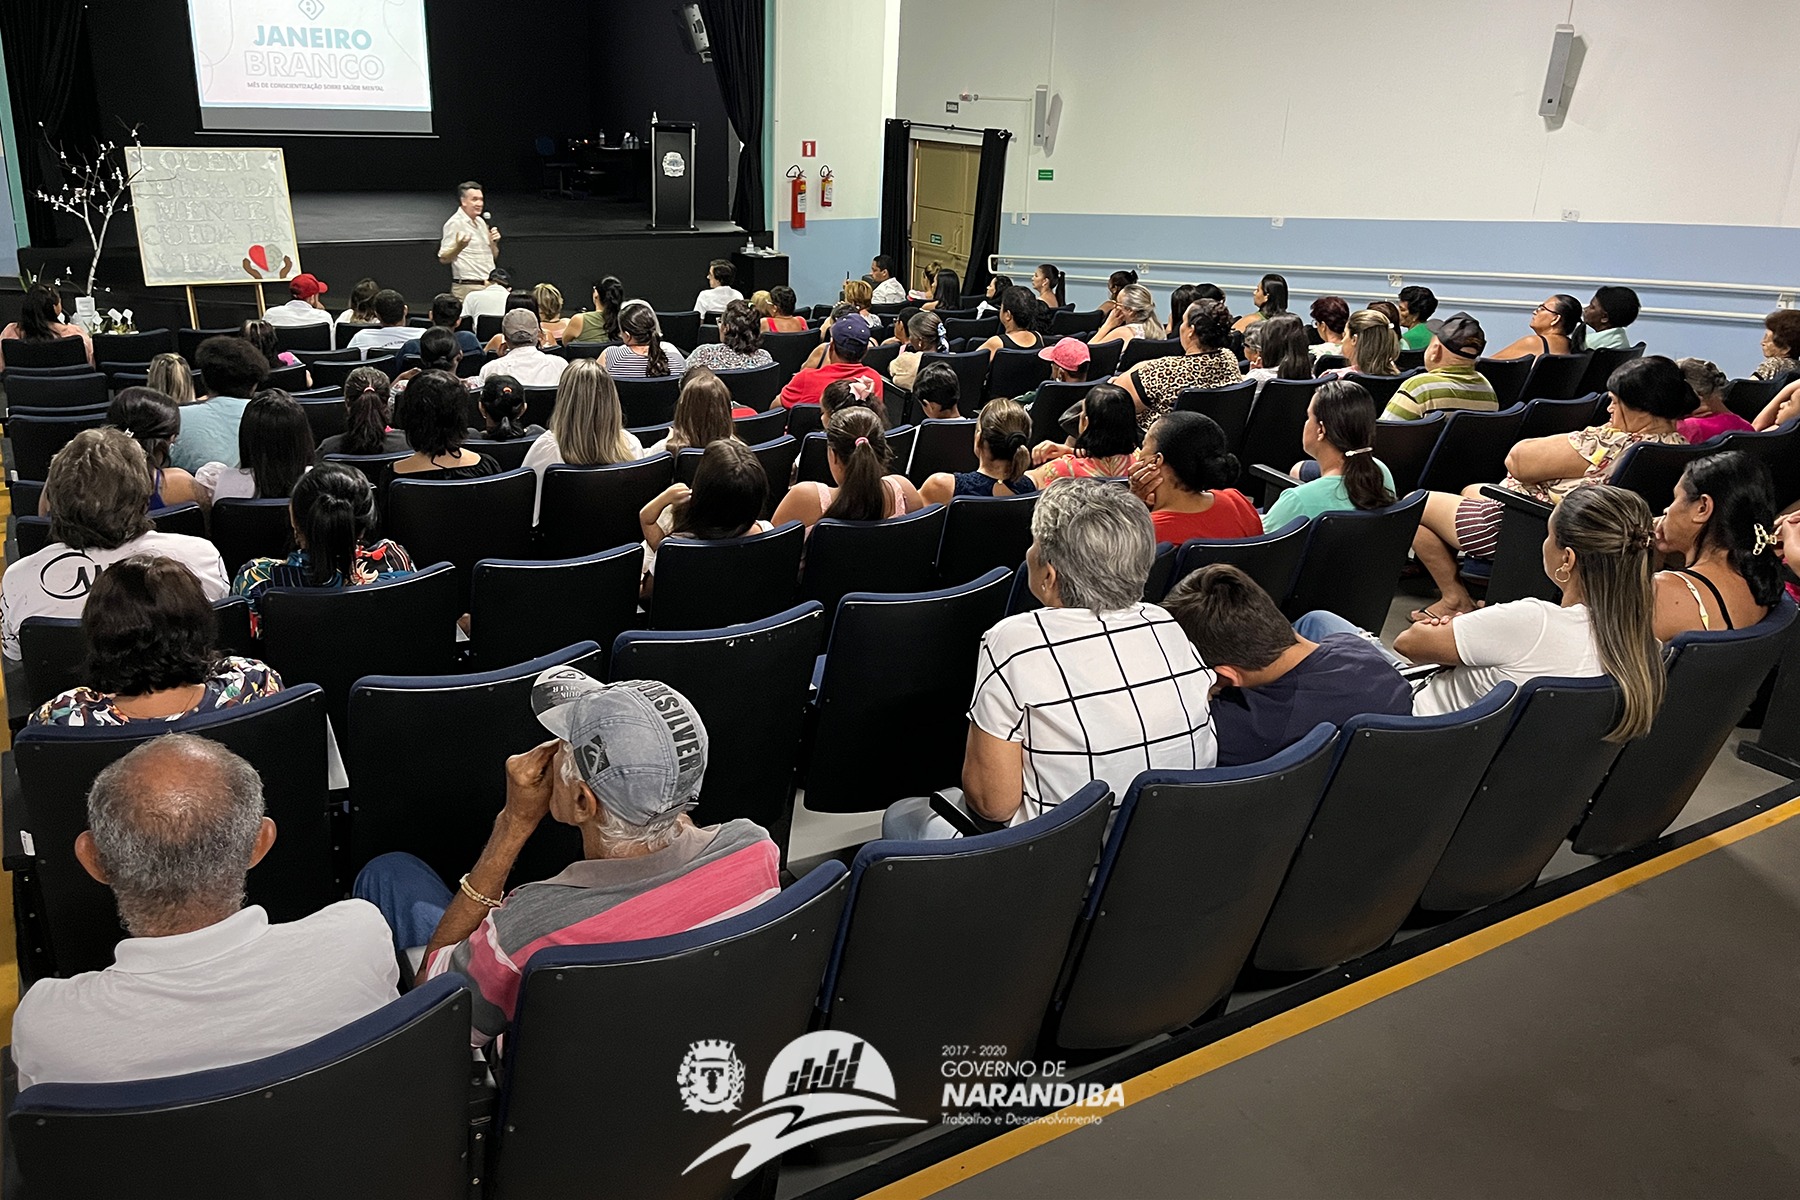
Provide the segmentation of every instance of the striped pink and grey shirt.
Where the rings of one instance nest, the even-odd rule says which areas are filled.
[[[764,829],[747,820],[734,820],[715,827],[685,829],[674,843],[649,855],[623,859],[590,859],[577,861],[554,878],[516,887],[467,940],[437,951],[428,962],[431,977],[453,970],[469,977],[475,989],[472,1043],[480,1047],[504,1031],[515,1011],[523,969],[533,953],[548,946],[604,944],[665,936],[695,929],[746,910],[779,893],[779,851]]]

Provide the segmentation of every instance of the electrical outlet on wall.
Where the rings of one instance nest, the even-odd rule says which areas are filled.
[[[1396,273],[1389,273],[1387,276],[1387,281],[1390,287],[1397,288],[1403,286],[1403,276]]]
[[[1029,225],[1030,221],[1030,213],[1020,213],[1018,216],[1018,223],[1022,225]]]
[[[1571,209],[1563,209],[1561,212],[1561,220],[1565,221],[1574,222],[1580,220],[1580,214],[1579,210]]]
[[[1271,226],[1274,228],[1280,228],[1284,227],[1285,221],[1284,217],[1277,216],[1271,218]]]
[[[1789,309],[1800,307],[1800,297],[1797,297],[1795,293],[1787,292],[1783,292],[1778,295],[1777,307],[1785,309]]]

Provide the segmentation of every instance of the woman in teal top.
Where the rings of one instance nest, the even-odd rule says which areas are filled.
[[[1282,492],[1263,517],[1264,531],[1274,531],[1298,516],[1310,518],[1334,511],[1380,508],[1396,502],[1392,473],[1371,454],[1377,412],[1372,397],[1362,385],[1351,381],[1337,380],[1319,386],[1310,403],[1303,433],[1303,448],[1318,465],[1319,477]]]

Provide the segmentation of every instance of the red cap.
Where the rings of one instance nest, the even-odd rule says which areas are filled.
[[[306,300],[327,292],[329,286],[310,273],[304,273],[292,278],[289,282],[291,295],[296,299]]]

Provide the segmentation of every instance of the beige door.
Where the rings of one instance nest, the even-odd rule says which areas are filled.
[[[911,231],[911,289],[928,290],[924,272],[932,263],[955,271],[960,279],[966,280],[981,147],[916,139],[913,143],[913,197]]]

